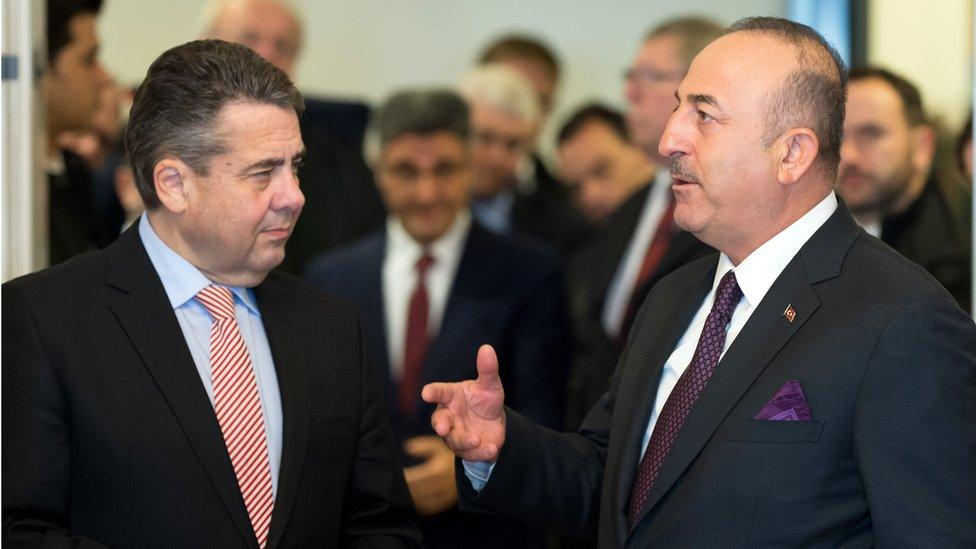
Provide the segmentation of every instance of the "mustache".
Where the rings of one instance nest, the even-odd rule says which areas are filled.
[[[671,158],[670,174],[673,179],[695,183],[699,182],[697,176],[689,169],[685,163],[685,157],[679,156]]]

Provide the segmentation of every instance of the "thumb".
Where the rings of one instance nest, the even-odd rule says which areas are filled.
[[[484,390],[496,390],[500,391],[502,387],[498,372],[499,368],[497,356],[492,346],[485,344],[480,347],[477,356],[477,365],[478,377],[476,381],[477,386]]]

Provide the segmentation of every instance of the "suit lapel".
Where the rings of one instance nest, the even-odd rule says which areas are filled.
[[[664,364],[690,323],[702,300],[710,290],[717,262],[716,256],[704,264],[704,269],[684,278],[683,285],[666,298],[673,302],[665,303],[658,309],[669,313],[662,314],[647,310],[638,315],[638,322],[644,323],[628,343],[621,367],[628,369],[635,368],[635,373],[622,379],[620,394],[615,409],[613,431],[626,433],[618,447],[617,458],[610,462],[606,478],[617,479],[611,497],[615,526],[622,539],[626,539],[628,529],[625,512],[633,478],[636,473],[641,446],[655,398]]]
[[[235,525],[246,544],[255,540],[253,532],[214,411],[195,366],[176,316],[138,235],[137,223],[122,235],[109,258],[107,284],[119,291],[111,301],[110,306],[167,402]]]
[[[300,330],[289,322],[287,312],[290,308],[274,273],[260,285],[255,288],[255,294],[270,347],[277,375],[282,405],[283,421],[283,441],[278,486],[267,547],[275,547],[279,544],[288,522],[304,466],[310,427],[310,398],[308,390],[307,362]]]
[[[775,281],[722,359],[679,432],[649,494],[640,521],[644,519],[702,450],[724,419],[779,351],[803,326],[819,307],[819,300],[812,285],[839,274],[843,259],[859,230],[845,207],[841,203],[837,210],[803,247]],[[797,313],[792,323],[783,316],[789,304]]]

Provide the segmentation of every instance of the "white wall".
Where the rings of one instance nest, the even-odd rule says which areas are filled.
[[[626,0],[608,3],[585,0],[383,0],[295,0],[306,17],[306,48],[297,70],[297,83],[306,93],[350,97],[376,102],[398,87],[410,85],[453,85],[492,36],[515,29],[529,31],[546,39],[557,51],[565,66],[563,86],[549,131],[580,102],[594,97],[622,106],[622,71],[630,62],[645,31],[656,22],[686,13],[709,14],[725,25],[744,15],[786,15],[786,0],[739,0],[735,2],[699,0]],[[195,38],[202,0],[106,0],[101,20],[104,65],[127,84],[139,82],[152,60],[167,48]]]
[[[926,2],[915,0],[874,0],[869,3],[868,55],[870,63],[884,66],[906,77],[918,86],[928,113],[940,116],[955,132],[960,128],[970,108],[972,84],[973,12],[972,0],[938,0]]]

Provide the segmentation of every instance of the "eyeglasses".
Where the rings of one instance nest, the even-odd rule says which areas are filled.
[[[677,81],[684,77],[686,71],[663,71],[646,67],[626,68],[623,74],[625,82],[630,83],[650,85]]]

